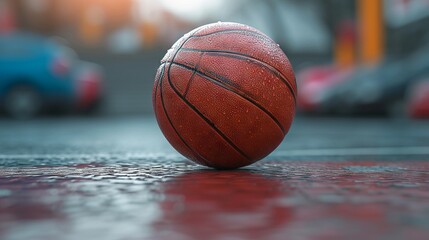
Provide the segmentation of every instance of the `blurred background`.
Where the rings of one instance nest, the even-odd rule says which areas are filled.
[[[152,113],[151,94],[154,76],[160,60],[170,46],[185,33],[202,24],[219,21],[233,21],[250,25],[261,30],[278,42],[290,59],[296,72],[299,89],[298,105],[300,115],[368,116],[403,117],[422,118],[429,117],[429,14],[429,0],[250,0],[238,0],[234,1],[218,0],[205,1],[191,0],[0,0],[0,99],[2,115],[17,118],[28,118],[45,114],[95,114],[104,116]]]

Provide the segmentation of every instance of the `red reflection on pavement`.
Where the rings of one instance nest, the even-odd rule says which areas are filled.
[[[266,240],[303,239],[327,240],[334,239],[429,239],[429,161],[340,161],[334,162],[312,161],[265,161],[253,165],[251,169],[232,171],[202,170],[194,165],[175,162],[165,164],[119,165],[82,164],[70,166],[0,168],[0,239],[28,239],[21,236],[30,236],[34,239],[63,239],[67,235],[77,239],[154,239],[158,240],[169,239],[187,240],[198,239],[262,239]]]
[[[160,204],[162,212],[162,218],[154,223],[157,233],[156,239],[170,239],[179,233],[191,239],[221,239],[226,236],[235,237],[242,239],[264,239],[288,224],[293,214],[292,209],[282,204],[281,199],[288,195],[289,187],[281,181],[243,170],[239,171],[226,171],[222,172],[206,170],[188,173],[172,179],[162,187],[162,194],[166,197]]]

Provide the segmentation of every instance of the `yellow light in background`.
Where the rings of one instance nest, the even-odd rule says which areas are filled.
[[[145,47],[151,47],[156,44],[157,38],[159,38],[159,29],[163,23],[162,15],[163,11],[161,4],[157,1],[149,0],[135,0],[135,8],[136,6],[135,13],[137,14],[136,18],[142,46]]]
[[[365,63],[371,64],[375,64],[379,62],[382,58],[384,53],[384,26],[383,17],[382,0],[358,0],[358,11],[360,32],[361,54],[361,60]]]
[[[356,30],[353,22],[345,20],[338,25],[335,33],[334,52],[335,61],[338,66],[345,68],[350,67],[354,65],[356,61],[356,49],[357,41],[356,36],[357,38]]]
[[[84,43],[91,45],[95,45],[101,42],[103,34],[103,26],[105,19],[105,14],[100,6],[94,4],[84,9],[83,14],[80,20],[80,24],[79,28],[81,37]]]

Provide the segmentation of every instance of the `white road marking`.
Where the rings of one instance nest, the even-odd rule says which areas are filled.
[[[273,153],[273,155],[301,156],[379,156],[402,155],[400,156],[409,155],[427,155],[429,158],[429,147],[368,147],[366,148],[340,148],[318,149],[310,149],[288,150],[284,150],[278,151]]]
[[[429,159],[429,147],[420,146],[422,147],[379,147],[357,148],[339,148],[317,149],[295,149],[274,151],[270,156],[386,156],[397,155],[401,156],[414,155],[412,156],[421,155],[427,155]],[[95,154],[1,154],[0,159],[31,159],[56,158],[60,159],[62,158],[66,159],[93,158],[97,159],[104,158],[112,158],[125,159],[129,158],[154,159],[164,158],[171,159],[180,157],[181,155],[177,153],[163,153],[159,152],[153,153],[146,153],[136,152],[138,153],[119,154],[115,153],[109,154],[110,153],[101,154],[103,153]]]
[[[103,158],[108,159],[117,158],[115,159],[142,158],[151,159],[168,158],[166,159],[176,158],[182,156],[178,153],[138,153],[123,154],[111,153],[113,154],[107,153],[105,154],[100,153],[96,154],[0,154],[0,159],[41,159],[46,158],[53,159],[51,158],[62,159],[77,159],[88,158],[99,159]]]

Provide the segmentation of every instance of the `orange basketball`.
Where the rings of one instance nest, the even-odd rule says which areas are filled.
[[[164,57],[157,72],[153,90],[153,104],[158,123],[164,135],[176,150],[196,163],[219,169],[234,169],[251,164],[267,156],[281,143],[288,131],[294,118],[297,87],[293,70],[288,58],[276,43],[263,33],[251,27],[236,23],[224,23],[220,22],[203,26],[193,30],[177,41]]]

